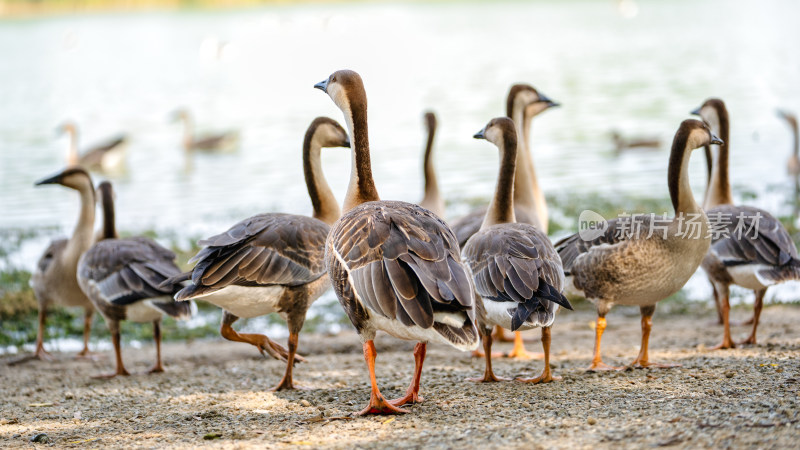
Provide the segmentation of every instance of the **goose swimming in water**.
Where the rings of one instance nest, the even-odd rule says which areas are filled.
[[[222,153],[235,151],[239,144],[239,133],[236,131],[228,131],[221,133],[202,136],[198,136],[194,134],[194,123],[192,115],[185,109],[179,109],[173,113],[173,119],[181,122],[184,128],[182,144],[186,152],[198,151]]]
[[[483,342],[486,365],[483,377],[472,381],[488,382],[501,380],[493,374],[491,363],[491,326],[499,326],[516,331],[522,329],[542,328],[542,342],[544,353],[544,368],[540,377],[517,380],[534,383],[553,381],[549,364],[551,335],[550,330],[560,305],[572,310],[570,304],[562,293],[564,286],[564,274],[559,257],[548,237],[533,225],[516,222],[514,217],[513,190],[517,148],[517,134],[512,120],[507,118],[495,118],[473,137],[487,140],[499,147],[501,160],[497,186],[480,230],[467,241],[462,252],[464,260],[471,273],[476,289],[482,300],[477,304],[478,320]]]
[[[614,304],[639,306],[641,314],[642,341],[639,356],[632,362],[633,367],[673,367],[666,364],[658,364],[649,360],[648,349],[652,318],[657,303],[680,290],[700,265],[711,243],[708,220],[702,209],[695,201],[690,188],[688,169],[691,151],[709,144],[722,143],[703,122],[689,119],[682,122],[673,140],[668,169],[668,187],[676,218],[671,218],[647,214],[608,220],[598,235],[582,232],[569,236],[554,244],[562,260],[569,291],[584,297],[596,305],[598,314],[594,355],[589,370],[602,370],[617,369],[602,362],[600,346],[601,339],[606,326],[606,315]]]
[[[296,354],[299,336],[308,309],[330,286],[324,263],[324,244],[331,226],[339,217],[340,209],[322,171],[320,151],[324,147],[350,147],[348,135],[338,123],[326,117],[319,117],[312,122],[306,133],[303,145],[303,164],[307,188],[313,205],[313,217],[278,213],[260,214],[241,221],[224,233],[200,241],[200,245],[205,246],[190,262],[197,262],[193,270],[177,279],[190,279],[191,283],[176,295],[177,300],[202,299],[224,309],[221,334],[225,339],[252,344],[262,353],[287,362],[285,375],[273,390],[294,389],[292,370],[296,360],[304,360]],[[289,330],[288,351],[264,335],[237,333],[231,325],[241,317],[250,318],[265,315],[276,311],[287,322]]]
[[[427,133],[426,146],[425,146],[423,170],[425,183],[424,186],[424,196],[419,205],[440,217],[444,217],[445,209],[445,205],[440,193],[435,168],[433,162],[433,143],[437,126],[437,120],[436,115],[431,111],[424,113],[424,117]]]
[[[314,86],[326,93],[343,113],[351,139],[351,175],[341,218],[334,224],[326,242],[325,258],[330,278],[339,301],[359,334],[370,376],[371,392],[369,404],[360,414],[391,414],[409,412],[399,406],[423,401],[419,394],[421,373],[428,342],[444,343],[461,350],[472,350],[478,346],[478,334],[475,324],[475,306],[471,282],[461,261],[458,243],[454,234],[438,216],[420,206],[404,202],[380,200],[372,177],[367,118],[367,98],[362,79],[357,73],[349,70],[339,70]],[[393,401],[386,400],[378,388],[375,373],[376,350],[373,341],[379,329],[397,338],[418,341],[414,349],[415,371],[406,395]]]
[[[84,357],[91,355],[88,346],[94,309],[93,304],[80,288],[76,275],[79,258],[94,243],[93,230],[95,215],[95,192],[90,175],[82,167],[70,167],[55,175],[37,182],[36,185],[57,184],[79,191],[81,204],[78,222],[71,237],[52,241],[39,260],[31,279],[32,287],[38,302],[38,330],[34,357],[38,359],[52,359],[43,346],[47,312],[49,307],[55,304],[62,306],[76,306],[84,308],[84,324],[83,349],[77,356]]]
[[[731,338],[729,318],[730,306],[729,301],[730,285],[733,284],[754,290],[755,298],[752,333],[742,344],[756,344],[756,334],[764,297],[769,286],[792,280],[800,280],[800,257],[790,235],[780,221],[764,210],[755,207],[733,205],[728,169],[730,143],[729,139],[730,129],[728,112],[722,99],[711,98],[692,113],[698,115],[725,141],[715,148],[712,175],[706,194],[705,210],[713,229],[717,231],[702,266],[712,284],[714,297],[720,313],[724,329],[723,340],[715,349],[735,348],[735,344]]]
[[[127,136],[123,134],[113,137],[102,143],[90,147],[81,154],[78,148],[78,134],[77,125],[72,122],[64,122],[58,129],[59,132],[68,134],[70,139],[70,143],[67,160],[68,165],[73,166],[79,165],[91,170],[96,170],[106,172],[113,172],[118,171],[124,166],[127,149]]]
[[[148,238],[140,237],[118,239],[114,219],[113,191],[109,182],[99,185],[104,214],[103,238],[81,256],[77,270],[77,277],[81,288],[104,318],[111,333],[115,352],[116,366],[115,372],[98,376],[94,378],[109,378],[129,375],[122,360],[121,351],[120,321],[152,322],[156,351],[156,361],[149,373],[164,372],[161,358],[161,317],[166,314],[178,319],[189,319],[193,314],[194,305],[189,303],[177,303],[170,297],[183,287],[179,284],[164,284],[165,280],[181,272],[174,262],[175,254]]]
[[[548,230],[548,212],[545,197],[538,184],[529,145],[532,119],[546,110],[560,105],[528,84],[516,84],[510,88],[506,103],[506,115],[513,120],[517,133],[518,148],[514,184],[514,205],[516,221],[530,224],[546,234]],[[479,230],[483,223],[487,208],[479,208],[454,222],[452,228],[458,237],[459,245],[464,246],[469,238]],[[514,338],[514,348],[507,356],[520,359],[530,359],[536,356],[525,350],[521,333],[516,332]],[[506,341],[502,327],[497,327],[497,335],[500,340]],[[473,352],[473,356],[483,355],[479,352]]]

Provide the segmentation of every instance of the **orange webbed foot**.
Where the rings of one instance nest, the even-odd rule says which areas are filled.
[[[511,381],[511,379],[503,377],[498,377],[492,373],[493,374],[485,374],[483,377],[467,378],[466,381],[480,383],[492,382],[496,382]]]
[[[623,370],[625,367],[619,367],[611,366],[606,364],[601,361],[595,361],[585,370],[588,372],[604,371]]]
[[[409,413],[410,411],[403,409],[391,404],[391,402],[387,402],[382,396],[376,397],[373,396],[368,406],[357,414],[360,416],[378,414],[378,415],[401,414]]]
[[[154,365],[151,369],[149,369],[147,373],[150,374],[157,373],[161,373],[165,372],[165,370],[161,364],[156,364],[158,365]]]
[[[391,405],[398,407],[402,406],[406,404],[416,404],[424,402],[424,398],[417,393],[413,392],[407,392],[406,395],[400,398],[388,401]]]
[[[658,363],[646,361],[647,362],[635,361],[629,366],[634,369],[657,368],[664,368],[662,369],[681,367],[681,364]]]
[[[739,345],[757,345],[756,337],[754,335],[750,335],[747,339],[742,341],[737,344]]]
[[[710,350],[732,349],[736,347],[735,343],[730,339],[724,339],[723,342],[715,346],[710,348]]]
[[[119,371],[112,373],[100,374],[91,376],[91,378],[96,379],[111,379],[116,377],[117,376],[130,376],[130,374],[127,370],[123,369]]]
[[[547,383],[555,381],[561,381],[564,379],[559,376],[552,376],[551,371],[546,371],[536,377],[532,378],[525,378],[517,377],[513,380],[518,382],[535,384],[542,383]]]

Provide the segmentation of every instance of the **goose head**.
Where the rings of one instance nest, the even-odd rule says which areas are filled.
[[[793,113],[783,110],[777,110],[777,116],[785,120],[792,128],[797,129],[798,125],[797,117]]]
[[[308,128],[308,132],[312,133],[310,137],[312,145],[316,144],[317,147],[321,148],[342,147],[349,148],[351,144],[348,134],[340,124],[334,120],[327,117],[317,117]]]
[[[88,172],[81,167],[69,167],[61,172],[50,177],[41,180],[35,183],[35,185],[58,184],[62,185],[66,187],[80,191],[87,190],[93,190],[93,186],[91,178]]]
[[[526,84],[516,84],[511,87],[507,100],[507,115],[512,118],[512,111],[519,107],[523,108],[523,113],[525,118],[532,118],[544,111],[550,108],[559,106],[561,105],[537,90],[533,86]]]
[[[71,121],[65,121],[56,127],[56,134],[61,135],[66,133],[73,134],[77,132],[77,127],[75,123]]]
[[[436,129],[437,125],[437,119],[435,114],[431,111],[426,111],[424,114],[424,119],[425,125],[429,134],[433,133]]]
[[[687,119],[682,122],[678,133],[686,136],[686,148],[693,150],[710,145],[723,145],[724,143],[711,129],[707,123],[693,119]]]
[[[188,110],[184,108],[179,108],[172,112],[169,117],[170,122],[174,123],[179,122],[183,122],[187,121],[190,117]]]
[[[331,98],[338,108],[344,112],[349,121],[352,119],[352,112],[356,109],[366,109],[367,103],[365,90],[363,82],[359,74],[350,70],[340,70],[333,73],[326,79],[314,85],[314,87],[323,91]]]
[[[516,148],[516,144],[517,138],[515,125],[511,119],[506,117],[499,117],[493,119],[480,131],[473,136],[476,139],[484,139],[494,144],[503,152],[506,144],[510,144],[509,147]]]
[[[728,115],[727,110],[723,101],[717,98],[710,98],[704,102],[701,106],[691,112],[691,114],[699,116],[702,120],[708,124],[711,129],[718,133],[721,128],[722,121],[727,119]]]

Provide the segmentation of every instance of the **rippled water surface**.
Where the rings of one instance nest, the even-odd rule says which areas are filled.
[[[734,183],[761,192],[768,183],[785,183],[784,165],[792,144],[788,129],[775,115],[775,108],[800,109],[800,38],[796,26],[800,2],[658,1],[639,1],[637,16],[625,19],[613,1],[470,2],[350,4],[277,6],[231,11],[198,11],[72,16],[0,22],[0,228],[51,225],[68,232],[76,218],[77,195],[56,186],[34,188],[32,183],[64,166],[68,139],[55,135],[56,125],[69,118],[79,123],[81,143],[89,145],[121,131],[131,135],[126,173],[111,177],[116,182],[119,228],[130,230],[171,230],[189,238],[219,232],[240,218],[264,211],[311,212],[303,182],[300,153],[305,128],[315,116],[326,115],[341,121],[341,114],[326,96],[311,86],[338,68],[359,70],[368,90],[374,172],[382,198],[415,201],[421,197],[422,112],[429,107],[438,113],[440,125],[436,156],[443,191],[454,217],[467,207],[457,200],[490,196],[496,174],[497,152],[488,144],[470,137],[491,118],[503,114],[507,89],[514,82],[529,82],[563,105],[535,119],[532,150],[544,191],[666,196],[666,170],[669,141],[679,122],[709,95],[725,98],[732,116],[732,175]],[[182,105],[194,112],[199,132],[236,129],[243,135],[239,152],[228,155],[195,155],[189,164],[180,146],[181,127],[168,121],[171,112]],[[615,158],[608,134],[615,127],[627,135],[659,136],[664,143],[658,152],[631,152]],[[323,156],[326,174],[340,199],[345,189],[350,154],[343,149],[330,149]],[[697,157],[692,164],[693,183],[700,191],[704,182],[703,163]],[[215,57],[214,41],[228,42],[219,59]],[[777,208],[779,200],[760,206]]]

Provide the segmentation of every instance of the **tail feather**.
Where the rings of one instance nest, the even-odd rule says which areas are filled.
[[[800,280],[800,259],[791,258],[787,263],[779,267],[773,267],[757,271],[757,276],[762,283],[768,286],[775,284],[779,284],[788,281],[795,281]]]
[[[189,301],[187,302],[155,302],[155,301],[150,304],[166,314],[174,318],[181,320],[187,320],[193,316],[197,312],[197,308],[194,302]]]
[[[433,322],[433,328],[453,346],[458,349],[464,351],[469,351],[474,350],[478,347],[479,341],[479,334],[477,328],[471,318],[466,318],[462,327],[457,327],[437,321]]]
[[[168,286],[175,285],[181,285],[179,284],[186,281],[191,278],[191,272],[186,272],[167,278],[157,286],[161,289],[167,288]]]

